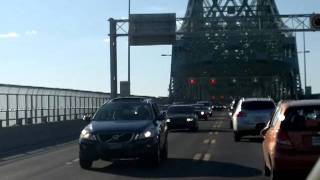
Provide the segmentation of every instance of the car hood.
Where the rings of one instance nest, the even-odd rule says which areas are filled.
[[[95,134],[103,132],[113,133],[114,132],[134,132],[139,133],[143,131],[154,123],[153,122],[152,120],[131,120],[129,121],[93,121],[91,124],[92,128],[92,132]]]
[[[169,114],[168,113],[167,118],[194,118],[194,115],[192,114]]]

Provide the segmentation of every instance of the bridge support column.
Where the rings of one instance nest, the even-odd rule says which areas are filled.
[[[110,64],[110,69],[111,87],[111,98],[116,98],[117,96],[117,40],[116,31],[117,31],[116,27],[117,25],[115,20],[111,18],[110,20],[109,18],[110,26]]]

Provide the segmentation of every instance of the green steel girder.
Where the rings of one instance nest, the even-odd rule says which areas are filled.
[[[290,33],[283,31],[286,27],[276,6],[274,0],[189,0],[187,11],[180,30],[177,32],[181,34],[173,49],[170,86],[169,88],[171,101],[186,101],[207,100],[216,96],[228,97],[243,96],[270,96],[276,99],[298,98],[301,94],[301,86],[296,43],[295,37]],[[217,79],[218,84],[213,87],[208,83],[211,78]],[[188,81],[190,78],[197,79],[197,84],[190,85]]]

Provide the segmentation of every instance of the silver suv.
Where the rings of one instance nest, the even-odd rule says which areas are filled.
[[[239,101],[239,102],[234,114],[233,113],[232,120],[232,127],[234,131],[234,138],[236,142],[241,140],[242,137],[248,135],[259,135],[260,131],[264,128],[266,124],[271,118],[272,113],[275,109],[275,104],[273,100],[269,98],[244,98]]]

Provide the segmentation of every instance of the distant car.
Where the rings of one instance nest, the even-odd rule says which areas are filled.
[[[168,107],[171,105],[167,104],[163,104],[165,105],[159,105],[159,108],[160,114],[166,115],[167,113]]]
[[[166,159],[168,155],[168,146],[167,135],[168,133],[164,116],[160,116],[157,105],[149,99],[139,98],[118,98],[110,101],[103,105],[96,113],[93,118],[91,123],[82,130],[79,141],[79,162],[81,167],[85,169],[91,168],[93,162],[100,159],[108,161],[131,158],[140,158],[149,161],[151,165],[158,166],[162,160]]]
[[[288,173],[292,174],[299,172],[308,173],[316,163],[320,156],[320,100],[302,100],[300,101],[288,101],[279,103],[272,119],[268,124],[261,132],[264,138],[263,145],[263,150],[265,166],[265,175],[270,176],[274,180],[287,178],[282,177]]]
[[[212,103],[209,101],[199,101],[195,104],[200,104],[206,106],[207,107],[209,116],[212,117],[213,116],[213,112],[211,111],[213,111],[212,107]]]
[[[232,125],[234,133],[234,139],[236,142],[241,140],[242,137],[248,135],[259,135],[261,130],[262,130],[270,119],[272,114],[275,109],[275,104],[273,100],[272,99],[264,98],[246,98],[248,99],[242,98],[239,102],[234,114],[233,113],[232,120]]]
[[[168,128],[171,129],[189,129],[193,131],[197,131],[199,128],[198,116],[195,111],[194,107],[190,105],[171,105],[173,106],[169,106],[167,114],[167,120],[166,120]]]
[[[227,108],[225,107],[227,106],[225,106],[221,104],[214,104],[212,107],[213,110],[216,111],[221,111]]]
[[[211,115],[212,117],[212,112],[211,107],[208,107],[202,104],[194,104],[192,105],[195,109],[195,113],[196,112],[199,118],[199,119],[208,120]]]

